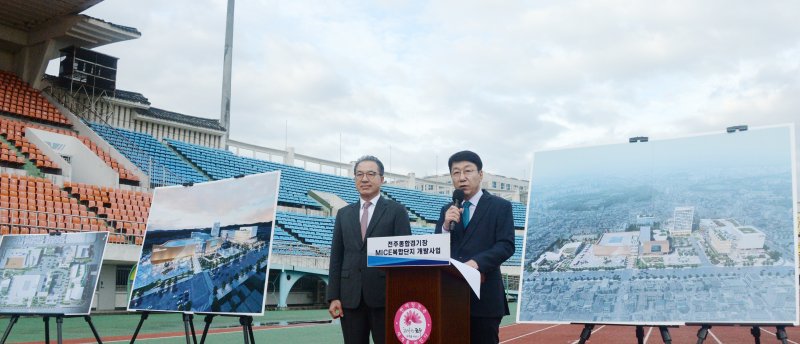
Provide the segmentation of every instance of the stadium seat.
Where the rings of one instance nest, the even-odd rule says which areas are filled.
[[[40,91],[35,89],[11,73],[0,71],[0,113],[4,113],[22,118],[52,125],[68,127],[71,125],[65,116],[59,112],[57,108],[47,101]]]
[[[28,142],[24,135],[26,125],[30,125],[24,122],[2,118],[0,118],[0,135],[7,140],[25,157],[45,172],[56,174],[60,174],[60,168],[54,163],[35,146]],[[4,145],[4,147],[9,149],[8,153],[9,157],[17,154],[9,147]],[[24,164],[24,159],[20,159],[16,157],[22,164]]]
[[[45,233],[57,229],[62,231],[83,230],[112,230],[104,220],[98,218],[74,198],[70,198],[68,193],[57,186],[47,179],[15,174],[0,174],[0,226],[6,226],[10,232],[29,234]],[[76,204],[70,204],[73,200]]]
[[[196,170],[173,151],[150,135],[146,134],[112,127],[97,123],[89,123],[92,129],[102,137],[144,172],[150,175],[151,187],[208,181],[208,179]]]

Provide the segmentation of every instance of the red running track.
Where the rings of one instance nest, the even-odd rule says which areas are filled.
[[[583,325],[532,324],[512,324],[500,328],[500,344],[546,343],[551,344],[574,344],[578,342]],[[637,344],[634,326],[596,325],[587,343],[632,344]],[[750,332],[751,327],[743,326],[718,326],[712,327],[704,343],[711,344],[754,344],[754,339]],[[673,344],[696,343],[699,326],[681,326],[669,328],[669,333]],[[645,343],[652,344],[663,342],[659,329],[655,327],[644,327]],[[761,344],[781,343],[776,337],[774,327],[762,327],[761,332]],[[787,327],[788,343],[800,344],[800,328]]]

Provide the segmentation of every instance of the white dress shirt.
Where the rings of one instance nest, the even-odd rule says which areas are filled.
[[[479,201],[483,194],[483,193],[482,189],[478,189],[480,190],[468,200],[471,204],[470,204],[469,208],[470,222],[474,216],[477,205]],[[449,233],[450,231],[448,227],[449,225],[448,223],[444,223],[442,229],[442,233]]]
[[[371,221],[376,205],[377,202],[380,197],[380,192],[379,194],[370,200],[369,200],[371,203],[367,210],[368,210],[368,219],[367,223],[368,225]],[[364,207],[365,200],[364,200],[360,198],[359,201],[359,218],[360,220],[363,215]]]

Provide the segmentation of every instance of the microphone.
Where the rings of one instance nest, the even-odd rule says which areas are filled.
[[[463,190],[459,189],[454,189],[452,197],[453,203],[458,209],[462,208],[462,204],[464,200],[465,195]],[[454,229],[455,221],[451,221],[448,228],[452,231]]]

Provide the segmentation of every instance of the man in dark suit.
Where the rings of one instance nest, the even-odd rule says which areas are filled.
[[[462,151],[454,154],[448,160],[449,169],[454,187],[463,190],[465,194],[463,208],[458,208],[451,203],[446,205],[441,209],[440,218],[436,227],[436,233],[449,232],[451,236],[451,257],[480,271],[482,281],[479,300],[472,292],[470,307],[471,326],[470,331],[471,343],[499,343],[499,326],[503,316],[510,314],[501,277],[500,265],[514,254],[515,249],[512,207],[510,202],[480,189],[483,175],[481,158],[475,153],[470,151]]]
[[[367,268],[367,251],[366,238],[405,235],[411,235],[408,213],[405,207],[394,201],[380,197],[380,187],[384,180],[384,166],[378,159],[372,156],[364,156],[357,161],[354,168],[355,184],[360,196],[359,202],[351,204],[339,210],[336,216],[332,242],[327,293],[327,299],[330,303],[329,312],[333,318],[340,318],[345,343],[361,343],[368,344],[370,332],[374,343],[385,343],[385,273],[377,268]]]

